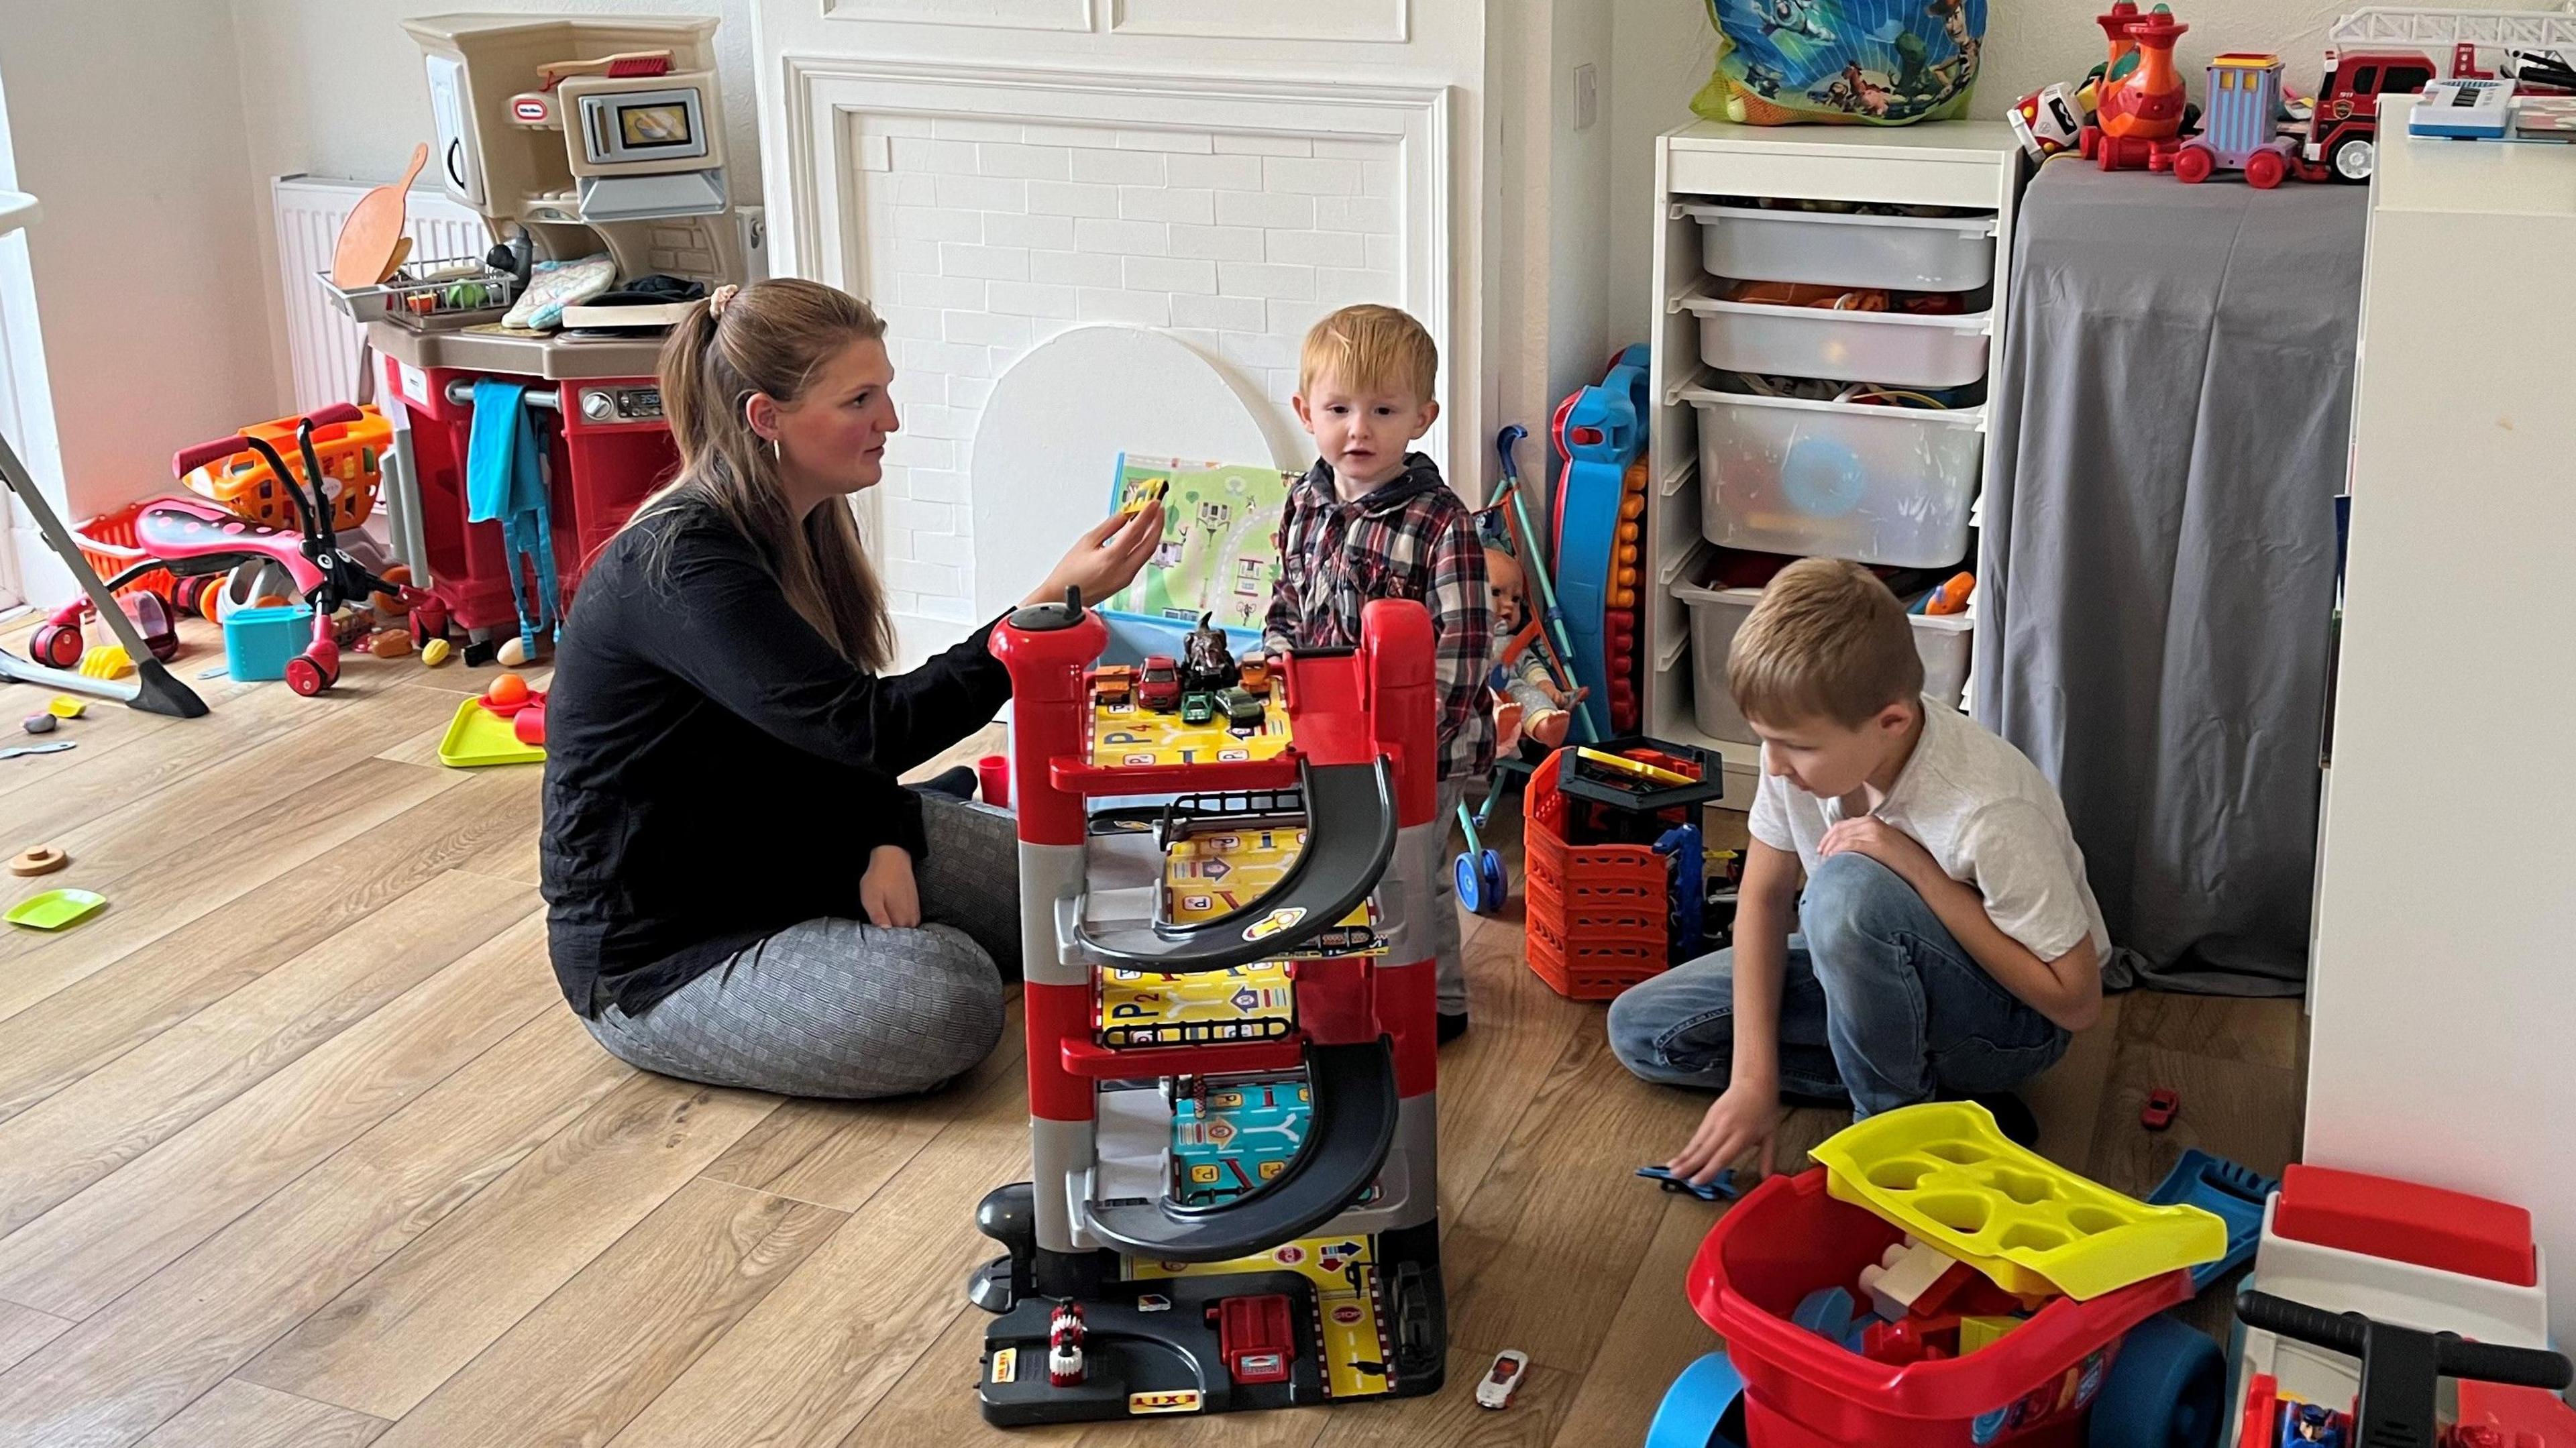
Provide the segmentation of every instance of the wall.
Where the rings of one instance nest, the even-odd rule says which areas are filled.
[[[1651,304],[1649,212],[1652,204],[1652,137],[1692,120],[1689,100],[1710,75],[1716,39],[1702,0],[1604,0],[1613,13],[1613,70],[1617,78],[1611,120],[1613,146],[1611,309],[1615,337],[1643,337]],[[2000,118],[2018,98],[2054,81],[2075,82],[2105,55],[2101,33],[2090,17],[2103,7],[2069,0],[1988,0],[1988,22],[1973,110],[1979,117]],[[2284,57],[2292,84],[2313,90],[2321,68],[2326,30],[2337,17],[2359,8],[2359,0],[2172,0],[2176,15],[2191,28],[2178,46],[2178,64],[2196,94],[2208,59],[2223,51],[2275,52]]]
[[[248,183],[257,189],[256,238],[278,397],[291,395],[282,312],[275,303],[278,281],[266,183],[274,175],[298,173],[382,182],[398,176],[414,144],[431,138],[425,70],[417,48],[399,26],[406,17],[467,11],[487,13],[717,15],[723,22],[716,35],[725,105],[730,188],[738,203],[757,204],[763,187],[752,52],[751,0],[230,0],[238,33],[248,124]]]
[[[40,196],[44,219],[25,233],[42,314],[45,362],[56,410],[67,523],[169,484],[168,459],[174,449],[270,414],[268,322],[263,315],[242,102],[230,15],[221,4],[0,0],[0,84],[5,86],[19,187]]]

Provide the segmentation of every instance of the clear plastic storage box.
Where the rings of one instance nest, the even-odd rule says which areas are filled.
[[[1714,739],[1751,744],[1759,739],[1735,706],[1725,678],[1734,638],[1763,592],[1757,588],[1716,588],[1694,583],[1676,583],[1670,592],[1686,605],[1689,614],[1693,668],[1693,709],[1698,730]],[[1915,646],[1925,668],[1924,694],[1938,704],[1955,709],[1963,707],[1970,661],[1971,621],[1966,615],[1909,615]]]
[[[1697,411],[1703,534],[1718,546],[1784,554],[1833,556],[1870,564],[1910,567],[1946,567],[1965,556],[1971,506],[1979,486],[1983,408],[1940,410],[1788,399],[1686,387],[1678,394]]]
[[[1722,370],[1853,380],[1911,388],[1950,388],[1974,383],[1986,375],[1991,312],[1935,316],[1730,301],[1696,295],[1676,303],[1699,319],[1700,355],[1708,365]]]
[[[1700,224],[1703,269],[1720,277],[1923,291],[1967,291],[1988,285],[1995,277],[1996,218],[1992,215],[1940,218],[1814,212],[1724,204],[1686,204],[1680,210]]]

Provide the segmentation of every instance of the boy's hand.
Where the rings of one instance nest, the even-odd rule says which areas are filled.
[[[1776,1133],[1785,1113],[1776,1092],[1741,1085],[1731,1086],[1712,1104],[1686,1147],[1666,1164],[1677,1175],[1703,1186],[1745,1151],[1759,1146],[1761,1174],[1768,1176],[1773,1170]]]
[[[1917,888],[1920,894],[1925,873],[1942,874],[1937,861],[1918,840],[1875,816],[1864,815],[1842,820],[1829,827],[1818,844],[1819,860],[1847,851],[1855,852],[1877,861]]]
[[[882,928],[914,928],[921,923],[917,885],[909,853],[898,845],[881,845],[873,850],[861,882],[861,901],[870,923]]]

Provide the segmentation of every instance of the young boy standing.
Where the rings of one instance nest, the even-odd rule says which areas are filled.
[[[1879,579],[1851,563],[1811,558],[1788,566],[1770,584],[1732,643],[1727,686],[1764,748],[1732,948],[1682,965],[1619,996],[1609,1014],[1610,1043],[1624,1064],[1646,1080],[1721,1090],[1696,1133],[1668,1165],[1701,1181],[1757,1146],[1767,1173],[1784,1095],[1850,1100],[1856,1117],[1945,1096],[2006,1092],[2049,1066],[2099,1013],[2107,934],[2057,793],[2024,754],[1962,715],[1922,699],[1923,672],[1901,604]]]
[[[1315,324],[1304,340],[1295,413],[1318,446],[1318,459],[1290,491],[1278,536],[1281,569],[1265,622],[1264,648],[1352,646],[1358,643],[1362,608],[1372,598],[1406,598],[1426,605],[1434,634],[1439,702],[1440,820],[1454,815],[1470,777],[1490,769],[1493,735],[1483,693],[1492,637],[1484,559],[1472,516],[1429,457],[1406,450],[1435,424],[1436,346],[1420,324],[1399,309],[1364,304],[1343,309]],[[1466,1029],[1468,1008],[1451,872],[1433,870],[1432,940],[1438,971],[1439,1040],[1445,1042]]]

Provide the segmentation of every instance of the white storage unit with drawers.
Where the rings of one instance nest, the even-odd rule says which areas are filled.
[[[1988,571],[1971,557],[1973,509],[1990,461],[1988,407],[1936,410],[1759,396],[1720,385],[1719,368],[1932,390],[1993,381],[2001,355],[2013,216],[2024,177],[2023,155],[2005,124],[1961,121],[1903,128],[1739,126],[1700,121],[1657,140],[1651,450],[1655,479],[1645,510],[1649,588],[1639,648],[1648,662],[1642,704],[1648,734],[1717,749],[1748,783],[1759,754],[1728,700],[1700,696],[1723,685],[1724,657],[1693,658],[1692,613],[1719,650],[1758,593],[1698,587],[1715,548],[1848,557],[1875,564]],[[1961,293],[1958,315],[1844,311],[1726,302],[1720,293],[1733,280]],[[1917,620],[1934,687],[1954,693],[1976,666],[1969,618]],[[1761,198],[1952,208],[1972,215],[1876,216],[1760,208]]]

